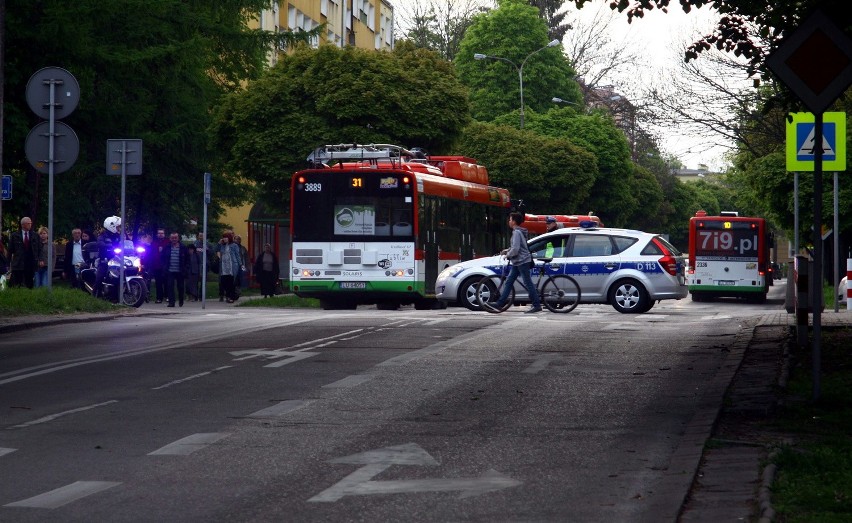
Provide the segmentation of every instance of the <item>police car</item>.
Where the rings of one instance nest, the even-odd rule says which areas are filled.
[[[592,227],[586,228],[577,227],[561,229],[535,237],[527,243],[535,259],[552,258],[551,262],[543,266],[547,275],[566,274],[577,280],[581,290],[581,303],[611,304],[620,313],[645,313],[659,300],[684,298],[689,294],[685,279],[686,256],[660,235],[634,230]],[[465,261],[445,268],[436,279],[436,295],[439,300],[453,304],[460,304],[471,310],[481,310],[476,298],[476,283],[485,275],[501,274],[505,267],[505,257],[493,256]],[[515,304],[522,304],[529,300],[519,278],[515,285]],[[538,282],[539,267],[532,272],[534,284]]]

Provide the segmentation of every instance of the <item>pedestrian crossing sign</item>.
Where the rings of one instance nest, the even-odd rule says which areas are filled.
[[[811,172],[815,170],[815,118],[813,113],[791,113],[792,122],[788,120],[786,128],[786,165],[788,171]],[[846,112],[825,112],[823,116],[822,135],[822,172],[846,171]]]

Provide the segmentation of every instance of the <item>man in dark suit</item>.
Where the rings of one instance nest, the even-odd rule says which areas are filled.
[[[23,217],[20,222],[20,230],[12,233],[10,239],[9,252],[11,256],[11,275],[10,286],[25,286],[33,289],[40,237],[32,231],[32,220],[28,217]]]
[[[180,235],[176,232],[171,232],[169,239],[169,245],[163,248],[160,254],[160,262],[162,274],[165,276],[165,283],[168,302],[168,307],[175,307],[175,285],[177,285],[177,290],[179,301],[179,306],[183,306],[185,294],[185,277],[188,271],[188,267],[189,261],[187,247],[180,242]]]
[[[72,238],[66,243],[65,248],[64,266],[62,275],[63,279],[69,280],[73,288],[79,288],[80,286],[78,275],[84,260],[84,255],[82,247],[82,230],[75,227],[72,231]]]

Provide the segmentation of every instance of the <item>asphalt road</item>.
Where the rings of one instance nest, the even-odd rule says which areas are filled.
[[[454,309],[442,311],[324,311],[233,308],[45,327],[3,335],[0,353],[0,521],[674,521],[688,491],[703,442],[706,416],[719,410],[730,348],[765,312],[784,307],[781,299],[759,306],[730,301],[662,303],[644,315],[621,315],[608,306],[581,306],[569,315],[524,315],[522,307],[499,316]],[[772,296],[783,296],[783,287],[774,287]]]

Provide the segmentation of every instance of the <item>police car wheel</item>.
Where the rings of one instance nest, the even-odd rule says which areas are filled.
[[[477,295],[477,288],[479,281],[483,276],[474,276],[463,281],[460,290],[459,300],[463,306],[472,311],[481,311],[482,309],[479,303]]]
[[[634,280],[621,280],[612,286],[609,292],[609,302],[619,313],[643,313],[649,310],[648,304],[650,300],[647,290],[638,282]]]

